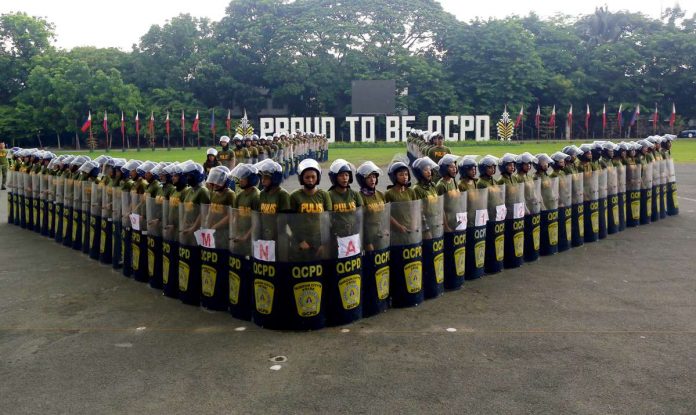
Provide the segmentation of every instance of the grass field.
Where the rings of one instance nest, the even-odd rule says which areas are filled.
[[[518,143],[503,143],[490,141],[484,144],[472,143],[447,143],[455,155],[482,155],[491,154],[498,157],[507,152],[518,154],[527,151],[533,154],[544,153],[552,154],[570,143],[578,145],[583,141],[530,142]],[[387,165],[396,154],[406,154],[405,145],[400,143],[375,143],[371,144],[343,143],[336,143],[330,147],[329,159],[333,160],[337,158],[343,158],[357,165],[369,159],[379,165]],[[143,160],[160,161],[184,161],[190,159],[202,163],[205,159],[206,148],[189,148],[185,150],[179,148],[168,150],[158,148],[154,151],[146,148],[140,151],[130,150],[123,152],[119,150],[113,150],[107,154],[116,157],[131,158]],[[675,161],[679,163],[696,163],[696,140],[683,140],[674,142],[672,151]],[[98,150],[88,154],[93,158],[104,153],[104,150]],[[58,154],[67,153],[75,153],[75,151],[62,151]]]

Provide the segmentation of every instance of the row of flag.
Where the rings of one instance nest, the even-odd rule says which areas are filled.
[[[640,116],[640,105],[638,104],[629,123],[631,127],[637,122]],[[538,104],[535,116],[535,127],[539,130],[541,123],[541,109]],[[549,126],[556,127],[556,110],[555,104],[549,117]],[[669,122],[670,128],[674,127],[676,119],[676,108],[674,102],[672,106],[672,111]],[[589,104],[587,104],[585,116],[585,129],[589,131],[589,123],[591,116]],[[656,128],[659,121],[659,113],[657,105],[651,119],[654,128]],[[621,103],[617,113],[617,122],[619,126],[623,126],[623,108]],[[521,123],[524,116],[524,107],[521,107],[515,123],[515,128],[518,128]],[[567,116],[567,125],[572,127],[573,119],[573,107],[571,103]],[[606,104],[604,104],[602,114],[602,128],[606,130],[607,120]]]
[[[91,111],[89,111],[88,116],[81,128],[81,132],[87,132],[92,127],[92,120]],[[155,124],[154,112],[151,112],[151,115],[148,121],[148,131],[150,134],[154,134]],[[199,113],[197,110],[192,126],[192,130],[195,134],[199,132],[199,126],[200,122]],[[213,110],[211,113],[211,118],[210,129],[213,137],[216,133],[215,114]],[[139,112],[136,112],[135,123],[136,134],[139,135],[141,126]],[[166,135],[170,135],[170,115],[168,110],[167,112],[165,122]],[[107,113],[105,110],[102,126],[105,133],[109,131],[108,124],[108,118]],[[230,132],[231,126],[231,111],[229,109],[225,120],[226,128]],[[122,136],[125,136],[125,131],[126,121],[123,111],[121,117],[121,132]],[[186,128],[186,120],[184,111],[182,109],[181,116],[181,127],[182,133]]]

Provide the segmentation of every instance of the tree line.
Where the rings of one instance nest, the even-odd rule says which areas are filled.
[[[78,47],[68,50],[54,47],[54,26],[49,21],[20,12],[0,15],[0,137],[25,145],[75,144],[75,139],[86,140],[80,128],[91,109],[94,124],[101,124],[104,111],[108,111],[109,127],[119,138],[122,110],[127,120],[127,135],[135,135],[133,119],[137,110],[145,121],[153,111],[157,120],[156,135],[164,135],[164,114],[170,110],[172,135],[178,134],[180,112],[185,111],[190,127],[195,112],[200,110],[202,131],[210,121],[210,110],[214,110],[219,123],[232,107],[244,107],[253,119],[267,105],[267,98],[287,109],[290,116],[343,116],[350,113],[351,80],[360,79],[395,79],[398,91],[408,91],[397,96],[397,108],[415,116],[457,114],[500,114],[506,104],[512,116],[525,106],[525,126],[532,130],[537,104],[547,115],[554,104],[561,118],[571,103],[576,107],[575,125],[584,130],[583,111],[589,103],[593,113],[592,132],[601,131],[601,106],[614,115],[620,104],[629,114],[639,103],[646,117],[658,107],[665,125],[674,102],[678,113],[678,126],[696,115],[692,105],[696,97],[696,14],[689,16],[677,6],[666,9],[659,20],[637,13],[599,8],[592,14],[572,17],[559,15],[544,20],[535,14],[498,19],[459,21],[433,0],[354,0],[346,3],[329,0],[231,0],[220,22],[183,14],[150,28],[127,53],[115,48]]]

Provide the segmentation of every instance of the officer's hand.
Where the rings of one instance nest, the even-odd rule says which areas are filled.
[[[311,248],[309,244],[305,241],[301,241],[298,245],[301,251],[302,250],[307,250]]]

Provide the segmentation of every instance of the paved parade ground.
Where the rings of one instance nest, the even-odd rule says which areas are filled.
[[[228,414],[267,413],[413,413],[696,414],[696,164],[677,165],[680,215],[619,233],[608,238],[519,268],[465,283],[463,288],[411,309],[395,309],[348,326],[303,333],[268,331],[227,315],[186,306],[46,238],[6,223],[6,193],[2,192],[0,206],[0,414],[195,413]]]

